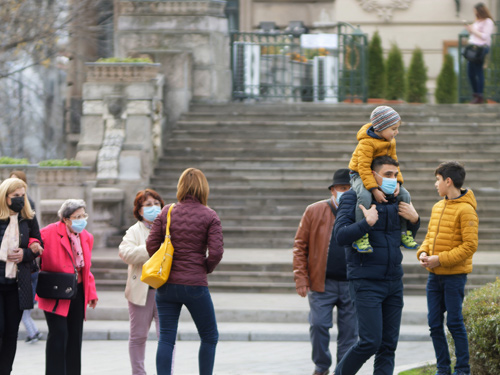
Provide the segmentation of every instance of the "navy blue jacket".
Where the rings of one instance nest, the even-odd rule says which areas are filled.
[[[347,267],[347,279],[397,280],[403,276],[402,260],[403,256],[400,248],[401,240],[400,217],[398,213],[398,201],[394,198],[388,198],[389,203],[378,203],[374,200],[371,204],[375,204],[378,212],[378,220],[373,227],[369,226],[365,219],[359,222],[355,222],[355,210],[357,206],[357,199],[355,191],[350,190],[343,194],[337,213],[334,229],[335,236],[338,243],[345,248]],[[373,253],[358,253],[351,244],[367,233],[369,234],[370,243],[373,248]],[[408,228],[415,236],[420,224],[420,220],[415,226],[408,221]]]

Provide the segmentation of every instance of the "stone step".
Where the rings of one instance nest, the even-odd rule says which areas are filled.
[[[313,169],[332,174],[334,170],[347,167],[349,163],[351,155],[344,157],[327,158],[283,157],[278,158],[250,157],[219,157],[212,159],[197,159],[195,162],[197,167],[204,171],[211,170],[229,170],[236,169],[241,170],[278,169],[288,170],[298,169],[310,171]],[[401,169],[405,175],[415,168],[426,168],[433,171],[437,167],[439,163],[449,159],[437,159],[432,155],[422,155],[428,158],[421,157],[407,161],[403,160],[399,160]],[[188,156],[174,156],[169,158],[161,157],[155,171],[162,173],[162,171],[176,169],[180,171],[184,170],[193,164],[193,159]],[[468,168],[474,169],[483,168],[494,168],[498,166],[498,160],[491,158],[492,159],[481,158],[477,154],[476,157],[471,159],[463,160],[458,159],[457,161],[466,163]]]
[[[270,103],[248,102],[242,103],[234,102],[229,105],[223,104],[208,104],[196,103],[191,106],[189,114],[197,114],[201,113],[209,115],[220,114],[260,114],[264,116],[275,114],[308,114],[314,116],[324,113],[330,116],[333,114],[352,114],[359,117],[368,116],[377,105],[365,103],[358,104],[344,103]],[[431,115],[442,117],[454,114],[472,115],[477,114],[498,114],[498,106],[492,105],[484,105],[478,106],[463,104],[437,105],[427,104],[418,105],[402,103],[390,105],[402,115],[411,113],[423,117]]]
[[[172,134],[178,137],[191,137],[201,134],[200,138],[220,137],[221,134],[228,135],[237,132],[251,138],[261,138],[264,134],[269,138],[275,138],[286,134],[286,139],[294,139],[305,135],[315,137],[321,135],[326,139],[339,137],[356,138],[357,133],[365,121],[342,121],[336,118],[326,120],[312,118],[304,120],[299,118],[285,119],[280,118],[268,120],[264,118],[254,119],[246,119],[245,116],[238,115],[233,117],[215,118],[211,117],[180,119],[172,129]],[[460,137],[468,134],[480,137],[489,134],[493,136],[498,136],[497,131],[500,125],[496,119],[490,122],[475,123],[469,122],[459,122],[455,121],[450,123],[440,122],[437,128],[435,123],[416,121],[403,121],[398,138],[407,135],[424,137],[432,133],[444,138],[453,139],[454,136]]]
[[[211,152],[215,149],[242,151],[252,150],[257,152],[261,150],[289,152],[291,157],[298,152],[300,153],[304,150],[342,152],[353,152],[357,144],[356,138],[346,140],[334,139],[258,139],[233,138],[229,137],[220,139],[212,139],[208,138],[204,139],[197,138],[193,139],[181,139],[177,138],[175,144],[166,148],[167,151],[180,150],[184,150],[184,152]],[[490,151],[498,151],[498,143],[499,136],[494,138],[486,136],[480,139],[469,136],[461,139],[454,139],[443,142],[440,138],[416,140],[411,137],[398,137],[397,146],[399,159],[405,159],[399,154],[404,155],[418,151],[429,151],[437,149],[444,150],[468,150],[469,154],[476,150],[481,154]]]
[[[259,155],[267,157],[289,157],[295,155],[300,155],[304,157],[325,158],[350,158],[354,149],[354,144],[339,145],[332,150],[330,146],[319,149],[307,148],[294,149],[292,148],[272,148],[260,147],[256,148],[246,147],[207,147],[198,149],[190,146],[184,147],[174,144],[165,148],[164,157],[188,156],[192,158],[192,165],[196,165],[196,160],[204,160],[218,157],[237,156],[238,158]],[[402,160],[412,160],[424,156],[432,156],[437,160],[467,160],[469,157],[487,159],[500,159],[500,149],[494,144],[486,146],[484,150],[471,149],[467,147],[450,149],[436,145],[435,149],[421,149],[411,146],[400,150],[398,145],[398,158]]]
[[[363,116],[357,113],[343,112],[332,113],[324,112],[319,112],[312,114],[285,112],[274,112],[270,113],[266,112],[255,113],[243,112],[236,112],[229,114],[221,112],[216,113],[202,112],[197,113],[191,113],[182,115],[179,121],[184,121],[205,122],[207,124],[212,124],[216,121],[226,121],[233,120],[243,122],[260,122],[269,123],[283,121],[293,122],[293,121],[317,123],[317,122],[332,123],[345,123],[360,126],[369,122],[370,116],[370,112]],[[491,124],[500,118],[498,112],[480,113],[444,113],[438,116],[429,113],[425,114],[406,113],[402,114],[402,122],[406,125],[423,123],[440,125],[443,124],[457,124],[457,127],[483,124]]]
[[[245,254],[245,259],[236,261],[231,259],[235,250],[226,250],[225,257],[228,261],[224,259],[213,273],[208,276],[210,288],[213,292],[238,293],[295,293],[295,285],[293,281],[292,262],[292,256],[291,247],[287,250],[267,250],[270,259],[261,256],[258,261],[252,263],[244,260],[256,259],[254,253],[265,254],[255,249],[249,249]],[[108,256],[104,257],[102,255],[94,259],[92,269],[98,290],[114,291],[124,291],[127,275],[127,266],[116,256],[112,257]],[[472,289],[494,281],[500,272],[500,262],[498,258],[498,252],[484,253],[477,252],[474,257],[479,259],[474,266],[473,273],[469,274],[467,288]],[[428,272],[418,264],[415,251],[404,250],[404,274],[405,295],[425,295],[425,288]],[[282,254],[280,262],[272,260],[278,253]],[[235,253],[240,253],[239,258],[243,251],[239,250]],[[107,251],[116,254],[116,251]]]
[[[213,166],[204,168],[203,172],[211,184],[218,180],[222,180],[249,181],[273,181],[277,180],[285,182],[310,180],[320,186],[324,184],[332,174],[332,167],[330,165],[317,167],[313,169],[304,167],[296,166],[279,167],[273,166],[247,167],[236,166],[230,167]],[[467,173],[467,177],[468,181],[477,181],[483,186],[488,180],[497,182],[500,181],[500,165],[491,163],[491,165],[478,167],[473,169]],[[431,182],[435,181],[434,171],[436,166],[432,167],[417,167],[402,171],[405,180],[416,180],[420,181],[424,178]],[[155,181],[175,181],[186,168],[181,167],[170,166],[160,166],[155,169]]]

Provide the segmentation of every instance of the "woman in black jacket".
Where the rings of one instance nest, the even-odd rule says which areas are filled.
[[[19,325],[24,309],[33,309],[33,304],[31,280],[31,273],[34,260],[39,254],[42,242],[37,221],[26,194],[27,186],[22,180],[15,178],[10,178],[3,181],[0,185],[0,365],[0,375],[10,374],[11,372],[17,346],[17,340]],[[29,248],[30,238],[35,239],[39,242],[32,245],[33,250]]]

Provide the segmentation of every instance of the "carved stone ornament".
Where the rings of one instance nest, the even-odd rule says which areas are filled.
[[[377,12],[378,17],[382,18],[385,22],[390,22],[392,18],[392,14],[394,10],[401,10],[408,9],[412,1],[413,0],[357,0],[360,4],[363,10],[370,12]]]

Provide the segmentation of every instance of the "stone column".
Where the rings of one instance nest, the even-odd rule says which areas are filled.
[[[81,124],[81,133],[76,156],[83,164],[92,168],[92,177],[96,179],[98,185],[91,190],[94,197],[94,209],[96,217],[104,210],[103,217],[109,217],[109,207],[105,209],[105,204],[124,205],[114,212],[124,212],[131,220],[133,200],[137,191],[149,186],[154,165],[162,150],[162,131],[164,119],[162,106],[164,85],[163,76],[159,74],[160,64],[136,63],[87,63],[87,79],[83,86],[83,114]],[[110,196],[109,188],[119,188],[123,193],[117,192],[112,196],[121,197],[119,201],[107,202],[100,198]],[[120,226],[131,221],[120,218],[118,223],[114,217],[111,226]],[[102,204],[102,210],[95,205]]]
[[[229,59],[229,42],[227,18],[224,13],[225,1],[217,0],[151,1],[128,0],[115,0],[115,54],[120,57],[148,54],[157,62],[162,63],[162,72],[165,76],[167,92],[174,90],[178,94],[167,97],[166,104],[171,99],[176,102],[168,113],[175,120],[179,113],[178,108],[186,111],[190,100],[202,102],[228,102],[231,94],[231,79]]]

